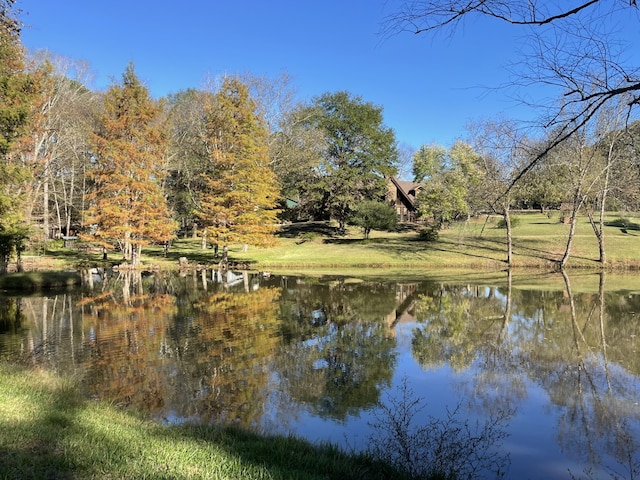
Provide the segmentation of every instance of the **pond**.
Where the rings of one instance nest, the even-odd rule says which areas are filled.
[[[104,399],[119,406],[137,409],[168,425],[184,422],[229,423],[269,433],[290,433],[317,442],[329,441],[349,450],[373,449],[417,471],[424,466],[464,459],[465,465],[456,467],[462,478],[588,478],[635,478],[640,472],[640,278],[598,274],[513,275],[505,272],[486,280],[463,278],[457,280],[372,278],[283,276],[258,273],[206,271],[145,273],[87,272],[82,290],[54,294],[0,297],[0,359],[29,363],[74,378],[90,398]]]

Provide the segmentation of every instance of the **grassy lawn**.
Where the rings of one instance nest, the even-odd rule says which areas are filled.
[[[506,267],[506,230],[497,227],[497,216],[488,220],[484,217],[460,223],[440,232],[439,238],[434,242],[422,241],[414,230],[399,233],[373,232],[369,240],[364,240],[360,229],[350,229],[347,235],[343,237],[321,234],[310,236],[301,230],[295,234],[284,233],[275,247],[261,249],[251,247],[247,253],[241,253],[239,245],[231,249],[233,258],[249,262],[261,269],[299,268],[304,269],[333,268],[372,268],[430,270],[443,270],[452,268],[469,269],[502,269]],[[549,269],[553,267],[553,262],[560,259],[565,249],[569,226],[559,222],[557,217],[531,213],[517,216],[519,224],[513,230],[514,267]],[[619,226],[607,226],[605,237],[608,261],[613,269],[640,268],[640,232],[628,228],[624,234]],[[597,240],[586,217],[581,217],[578,223],[568,268],[599,268]],[[639,219],[630,219],[637,224]]]
[[[188,425],[169,427],[147,421],[103,403],[84,400],[70,379],[61,379],[40,371],[29,371],[0,363],[0,478],[7,479],[243,479],[399,479],[406,478],[388,466],[365,455],[350,455],[328,445],[314,446],[307,442],[288,437],[263,436],[235,429]]]
[[[243,253],[240,245],[230,245],[230,259],[245,263],[258,270],[298,270],[373,269],[426,271],[454,269],[481,270],[500,270],[506,268],[506,230],[497,227],[498,217],[482,217],[460,222],[441,232],[436,241],[422,241],[415,229],[398,232],[373,232],[368,240],[364,239],[360,229],[352,228],[343,236],[337,235],[335,225],[315,222],[285,225],[279,235],[277,245],[267,248],[251,247]],[[551,269],[564,252],[569,226],[559,222],[557,213],[549,216],[538,213],[514,214],[517,224],[513,231],[514,268]],[[614,222],[621,216],[611,213],[605,232],[605,240],[608,265],[612,270],[640,269],[640,217],[627,217],[624,225]],[[220,258],[214,258],[213,249],[201,250],[199,239],[177,239],[165,258],[160,246],[145,247],[143,261],[145,265],[163,268],[176,268],[180,257],[186,257],[192,265],[216,265]],[[567,268],[599,269],[597,241],[587,217],[580,217]],[[59,248],[50,250],[46,257],[27,257],[27,269],[31,265],[37,269],[40,261],[46,265],[96,265],[102,262],[101,254]],[[119,253],[110,252],[107,264],[119,263]]]

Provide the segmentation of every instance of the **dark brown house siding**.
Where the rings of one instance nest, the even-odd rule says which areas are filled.
[[[417,215],[415,202],[417,194],[422,187],[422,184],[406,181],[400,181],[393,177],[388,178],[389,196],[390,202],[395,206],[398,216],[398,220],[402,222],[413,222],[417,221]]]

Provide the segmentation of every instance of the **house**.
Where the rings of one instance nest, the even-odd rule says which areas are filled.
[[[416,197],[422,186],[422,184],[409,181],[401,181],[393,177],[388,178],[389,198],[391,202],[395,207],[398,215],[399,222],[413,222],[417,221]]]

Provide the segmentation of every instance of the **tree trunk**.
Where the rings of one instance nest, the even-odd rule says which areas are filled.
[[[508,204],[504,210],[503,216],[505,221],[507,242],[507,263],[510,268],[512,265],[512,229],[510,217],[510,210]]]
[[[86,204],[87,188],[86,181],[87,177],[86,170],[86,165],[83,164],[82,169],[82,185],[81,206],[81,210],[80,208],[81,216],[80,225],[82,229],[85,225],[85,218],[84,213],[86,209]]]
[[[50,224],[49,221],[49,188],[48,167],[46,167],[43,182],[43,244],[43,248],[45,255],[47,250],[47,244],[49,237]]]
[[[22,246],[16,246],[16,268],[17,272],[21,272],[20,273],[24,271],[22,260],[22,256],[21,254],[23,249]]]
[[[595,220],[592,212],[590,210],[588,213],[588,217],[598,243],[599,253],[599,261],[602,265],[606,265],[606,254],[604,240],[604,212],[602,207],[600,210],[600,214],[598,224]]]
[[[599,254],[599,260],[602,265],[606,265],[606,255],[604,235],[604,224],[606,203],[606,199],[608,191],[609,170],[608,168],[605,177],[605,187],[603,190],[601,201],[599,216],[599,230],[600,234],[598,236]]]
[[[226,270],[228,267],[228,248],[225,244],[222,249],[222,258],[220,264],[220,268]]]
[[[574,238],[576,225],[577,221],[577,209],[574,202],[574,206],[571,213],[570,222],[569,232],[565,249],[563,256],[559,263],[559,268],[563,271],[570,256],[572,244]]]
[[[608,194],[609,188],[608,188],[610,176],[611,159],[613,154],[611,150],[611,146],[609,153],[605,170],[604,182],[600,193],[599,218],[597,225],[594,220],[592,212],[588,212],[589,220],[598,242],[599,254],[599,261],[602,265],[606,265],[606,256],[604,236],[604,224],[606,201]]]
[[[70,180],[69,193],[67,194],[65,193],[64,201],[65,203],[64,207],[65,217],[65,227],[66,235],[71,236],[71,224],[73,201],[73,194],[75,187],[75,169],[73,167]]]
[[[487,225],[490,218],[490,214],[487,214],[484,222],[480,232],[479,236],[482,237],[486,226]]]
[[[137,267],[139,266],[141,262],[141,258],[142,246],[141,244],[136,244],[132,246],[131,260],[132,266]]]

